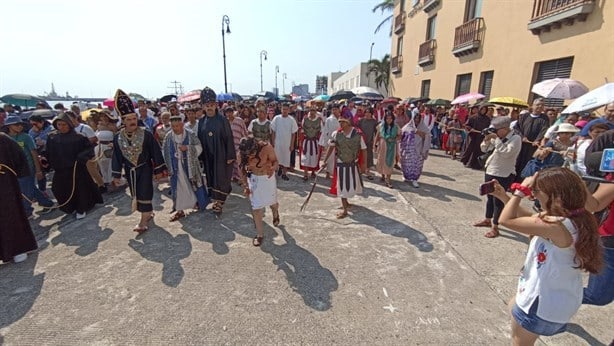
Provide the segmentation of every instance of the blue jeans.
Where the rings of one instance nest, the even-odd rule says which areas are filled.
[[[34,176],[26,176],[18,179],[20,188],[22,194],[26,196],[29,200],[38,202],[38,204],[44,207],[49,207],[53,206],[53,202],[44,195],[36,186],[36,180]],[[22,198],[22,202],[27,216],[29,216],[32,214],[33,208],[30,202],[24,198]]]
[[[604,267],[599,274],[590,274],[588,285],[584,290],[584,295],[582,303],[585,304],[604,306],[610,303],[614,300],[614,248],[610,247],[604,247]]]

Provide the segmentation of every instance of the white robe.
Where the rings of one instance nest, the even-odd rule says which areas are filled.
[[[330,145],[329,144],[332,138],[332,133],[336,131],[341,127],[338,120],[335,116],[331,114],[325,121],[321,131],[321,135],[319,141],[319,145],[324,146],[324,154]],[[326,169],[329,174],[333,175],[335,157],[331,154],[327,162],[326,161],[327,166]]]
[[[295,134],[298,130],[298,126],[295,119],[289,115],[284,117],[280,114],[274,117],[271,123],[271,129],[275,134],[275,141],[274,145],[275,153],[279,162],[279,164],[285,167],[290,167],[290,156],[291,154],[290,147],[292,139],[292,134]]]

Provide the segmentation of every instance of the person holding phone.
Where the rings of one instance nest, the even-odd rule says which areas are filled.
[[[515,164],[522,145],[520,136],[514,134],[510,127],[511,122],[511,118],[507,116],[500,116],[495,118],[491,121],[489,134],[484,139],[480,145],[481,152],[493,151],[485,164],[485,182],[490,182],[496,180],[506,191],[515,180]],[[498,224],[498,220],[504,206],[502,202],[490,194],[487,196],[485,218],[473,224],[474,227],[490,227],[489,231],[485,233],[485,237],[490,238],[494,238],[499,235]]]

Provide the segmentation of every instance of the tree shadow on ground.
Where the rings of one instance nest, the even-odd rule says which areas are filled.
[[[352,204],[348,217],[357,223],[371,226],[383,233],[397,237],[404,238],[411,244],[415,246],[420,252],[431,252],[433,249],[433,244],[429,242],[427,237],[421,232],[409,226],[387,216],[375,212],[363,206]]]
[[[322,266],[317,257],[307,250],[297,244],[295,239],[290,235],[283,225],[277,226],[282,234],[286,244],[278,245],[271,241],[267,234],[275,231],[265,231],[265,240],[261,247],[262,251],[271,255],[274,264],[285,273],[286,277],[291,288],[296,292],[301,295],[305,304],[311,308],[318,311],[326,311],[332,307],[332,299],[331,294],[338,289],[338,281],[330,270]]]
[[[26,261],[19,263],[9,263],[0,265],[0,329],[4,328],[23,318],[29,312],[40,293],[44,282],[45,277],[44,273],[34,274],[38,258],[38,253],[30,253]]]
[[[190,237],[186,234],[180,234],[174,237],[168,232],[156,225],[150,225],[149,230],[133,239],[130,239],[128,245],[145,259],[152,262],[160,263],[163,265],[161,282],[170,287],[177,287],[181,282],[185,273],[180,261],[186,258],[191,254],[192,248]]]
[[[80,256],[87,256],[95,252],[98,248],[99,244],[108,239],[114,231],[109,228],[100,228],[100,220],[102,216],[108,214],[112,209],[109,205],[99,209],[95,209],[82,220],[76,220],[67,225],[61,225],[58,228],[59,235],[52,238],[50,242],[54,246],[61,244],[68,246],[76,246],[75,253]]]
[[[566,331],[579,337],[583,339],[587,342],[587,344],[595,346],[604,346],[607,345],[601,342],[591,335],[581,326],[577,324],[573,323],[568,323],[567,326]]]
[[[406,182],[395,184],[395,185],[400,191],[407,192],[414,192],[424,197],[434,198],[443,201],[448,202],[452,201],[451,197],[453,197],[470,201],[481,201],[481,199],[474,195],[451,189],[449,189],[439,185],[434,185],[420,182],[420,188],[414,188]]]

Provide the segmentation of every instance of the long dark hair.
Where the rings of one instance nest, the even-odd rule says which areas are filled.
[[[248,173],[247,169],[247,165],[250,155],[255,155],[257,159],[256,167],[260,167],[261,161],[259,154],[263,146],[252,136],[247,136],[240,139],[239,149],[241,157],[241,161],[240,168],[244,173]]]
[[[384,132],[385,134],[389,134],[391,132],[395,125],[395,120],[396,118],[393,112],[389,111],[386,111],[385,114],[383,121],[383,126]],[[393,118],[391,124],[388,124],[386,120],[389,117]]]
[[[583,269],[591,273],[598,273],[603,265],[603,253],[600,249],[600,238],[598,232],[598,224],[595,216],[584,209],[586,201],[586,190],[584,183],[578,175],[567,168],[559,167],[554,167],[540,171],[537,176],[535,182],[535,187],[549,197],[545,207],[547,215],[567,217],[572,221],[578,232],[578,237],[574,245],[576,250],[576,254],[575,259],[578,264],[578,268]]]

